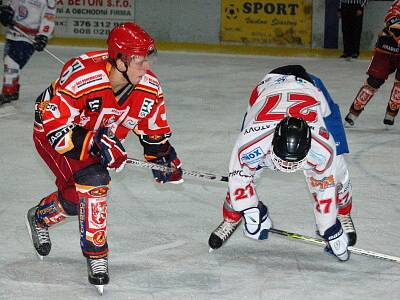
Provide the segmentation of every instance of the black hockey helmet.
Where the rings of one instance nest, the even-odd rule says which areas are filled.
[[[271,157],[274,164],[280,171],[287,172],[294,172],[302,168],[306,161],[306,157],[311,147],[311,130],[307,123],[302,119],[294,117],[286,117],[276,126],[272,143]]]
[[[296,77],[301,78],[313,84],[314,84],[313,80],[312,79],[303,66],[299,65],[285,65],[287,66],[282,66],[275,69],[269,72],[271,74],[291,75],[295,76]]]

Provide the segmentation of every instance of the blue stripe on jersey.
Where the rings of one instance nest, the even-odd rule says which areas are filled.
[[[309,73],[314,82],[315,86],[319,88],[325,97],[327,101],[331,111],[331,113],[328,117],[324,118],[328,131],[332,134],[336,144],[336,151],[338,155],[345,153],[349,153],[349,150],[345,132],[341,116],[339,107],[334,101],[330,95],[328,91],[321,80],[321,79]]]

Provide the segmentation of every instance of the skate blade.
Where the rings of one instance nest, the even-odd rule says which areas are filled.
[[[354,125],[352,125],[349,123],[345,121],[343,124],[345,128],[354,128]]]
[[[29,223],[29,221],[26,214],[25,216],[25,222],[28,232],[30,239],[32,243],[33,248],[36,254],[41,261],[43,261],[43,256],[39,254],[36,250],[36,249],[33,244],[32,234],[31,229]]]
[[[104,289],[104,285],[95,285],[96,288],[98,293],[101,295],[103,295]]]
[[[211,253],[215,250],[216,249],[214,249],[210,247],[208,252]]]

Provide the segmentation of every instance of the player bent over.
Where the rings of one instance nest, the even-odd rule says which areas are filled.
[[[110,181],[109,169],[120,171],[126,162],[127,154],[122,143],[129,133],[134,131],[141,141],[146,160],[176,168],[173,172],[152,171],[155,179],[159,183],[169,182],[176,183],[182,182],[180,162],[174,149],[168,141],[171,133],[166,116],[166,111],[162,89],[156,75],[150,71],[151,59],[156,52],[154,41],[149,35],[135,23],[125,23],[114,28],[110,33],[107,40],[108,50],[87,53],[69,60],[64,66],[58,79],[40,95],[36,102],[33,139],[39,154],[56,177],[57,190],[41,200],[38,205],[30,209],[27,214],[27,222],[37,254],[42,257],[49,254],[51,247],[49,228],[71,216],[78,216],[80,232],[80,243],[83,254],[87,259],[89,282],[101,286],[109,282],[108,265],[107,222],[107,211]]]
[[[213,249],[217,249],[230,237],[243,219],[245,236],[258,240],[267,239],[269,230],[272,225],[267,207],[260,201],[255,188],[255,180],[264,168],[288,173],[303,170],[314,203],[313,208],[318,232],[326,241],[328,250],[343,262],[349,258],[348,247],[356,242],[356,234],[350,215],[352,201],[349,175],[343,155],[337,156],[335,141],[327,127],[323,117],[328,117],[331,113],[327,100],[322,92],[314,85],[314,81],[301,65],[279,67],[267,74],[252,92],[242,128],[232,152],[229,168],[229,187],[223,207],[223,221],[209,237],[209,246]],[[348,215],[348,233],[344,232],[344,226],[337,217],[341,214]]]
[[[395,79],[387,106],[384,118],[383,123],[387,125],[393,125],[400,108],[400,19],[400,1],[395,1],[389,9],[385,17],[385,27],[379,35],[375,47],[373,56],[367,72],[368,78],[357,94],[345,118],[346,125],[350,126],[354,126],[356,120],[365,108],[368,103],[388,78],[389,75],[395,72]]]

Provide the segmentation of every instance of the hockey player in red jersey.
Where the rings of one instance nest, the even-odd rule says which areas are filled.
[[[379,35],[375,46],[374,53],[367,72],[368,78],[358,92],[345,118],[346,125],[350,126],[354,126],[356,120],[365,108],[365,107],[375,94],[388,78],[389,75],[395,72],[395,79],[387,106],[384,118],[383,123],[387,125],[393,125],[400,108],[400,1],[394,1],[388,11],[385,17],[385,27]]]
[[[4,72],[2,92],[0,95],[0,105],[19,99],[19,80],[20,72],[27,63],[35,51],[43,51],[54,30],[56,11],[56,1],[52,0],[38,0],[34,1],[16,0],[3,1],[3,4],[8,3],[7,5],[0,6],[0,21],[3,25],[8,27],[6,33],[6,39],[4,49]],[[24,32],[29,38],[19,32]]]
[[[37,151],[56,177],[57,190],[41,200],[38,205],[30,209],[27,214],[27,223],[37,254],[42,257],[50,254],[51,244],[48,229],[70,216],[79,215],[80,241],[83,254],[87,259],[90,283],[101,286],[109,282],[107,255],[108,251],[106,226],[110,179],[108,170],[121,171],[126,162],[127,154],[122,144],[128,133],[133,132],[137,135],[144,150],[145,160],[175,168],[173,172],[152,171],[156,182],[163,183],[167,182],[176,183],[182,182],[181,163],[168,140],[172,132],[167,121],[163,91],[155,74],[150,71],[151,60],[156,51],[154,41],[144,30],[134,23],[125,23],[114,28],[110,33],[107,41],[108,51],[100,51],[87,53],[69,60],[64,66],[58,79],[51,84],[36,100],[33,138]]]
[[[325,121],[331,114],[331,110],[325,97],[312,75],[308,74],[302,66],[283,66],[268,73],[252,92],[241,130],[232,151],[229,167],[228,191],[223,206],[223,222],[210,234],[209,243],[210,249],[218,249],[230,237],[242,221],[244,235],[256,240],[266,240],[272,224],[267,207],[260,200],[255,187],[255,182],[264,168],[288,173],[303,170],[310,193],[314,202],[313,209],[318,232],[323,237],[327,244],[326,250],[333,254],[342,262],[349,259],[348,246],[356,243],[356,233],[353,225],[350,232],[346,232],[339,215],[350,213],[352,204],[352,193],[348,170],[343,155],[337,155],[335,135],[328,128]],[[344,220],[351,222],[350,216]],[[342,126],[340,118],[338,123]]]

